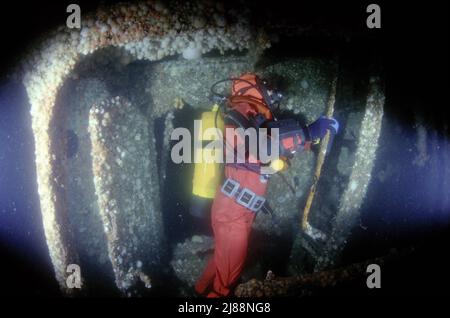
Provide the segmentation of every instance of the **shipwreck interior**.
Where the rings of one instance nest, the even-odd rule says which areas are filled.
[[[23,64],[22,98],[29,109],[29,137],[35,146],[30,163],[36,168],[31,174],[37,186],[36,227],[41,228],[39,245],[45,258],[45,284],[38,285],[41,293],[78,296],[194,296],[193,285],[213,252],[214,242],[208,214],[201,218],[191,215],[193,164],[174,164],[170,156],[172,146],[171,133],[177,127],[193,128],[193,121],[211,109],[210,86],[217,81],[247,72],[255,72],[280,88],[284,95],[277,117],[296,119],[305,125],[326,113],[330,99],[334,99],[334,117],[340,121],[340,130],[326,156],[309,217],[309,224],[319,235],[307,234],[301,226],[302,215],[314,176],[320,146],[294,156],[288,169],[270,177],[267,199],[274,208],[274,216],[259,213],[254,224],[246,267],[235,293],[239,296],[299,295],[351,288],[366,290],[358,279],[365,276],[365,265],[373,262],[393,264],[399,259],[414,259],[418,253],[433,253],[423,247],[424,242],[447,229],[450,209],[450,153],[449,132],[444,113],[429,105],[437,105],[439,96],[427,95],[427,87],[445,85],[430,78],[418,80],[404,79],[411,61],[405,56],[405,66],[395,63],[398,52],[387,51],[383,34],[329,24],[315,27],[308,19],[280,19],[276,12],[255,18],[244,9],[237,13],[232,4],[218,5],[200,1],[189,4],[177,2],[145,1],[104,5],[89,14],[86,26],[79,31],[56,30],[48,34]],[[82,269],[83,288],[74,290],[66,286],[68,264],[79,264]],[[287,281],[269,292],[261,287],[269,271]]]

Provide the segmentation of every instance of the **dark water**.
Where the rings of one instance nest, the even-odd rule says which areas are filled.
[[[0,216],[0,268],[5,294],[21,296],[48,295],[58,295],[59,291],[55,281],[53,271],[44,236],[39,207],[39,201],[37,192],[36,175],[34,159],[34,143],[32,135],[28,100],[23,86],[16,83],[2,81],[0,87],[0,143],[1,147],[0,162]]]

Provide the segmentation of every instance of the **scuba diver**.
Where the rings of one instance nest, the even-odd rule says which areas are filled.
[[[273,213],[265,198],[268,180],[270,175],[265,172],[263,163],[257,158],[250,159],[251,153],[246,152],[247,159],[241,163],[225,163],[223,183],[219,183],[217,165],[199,168],[194,175],[194,189],[201,189],[193,194],[206,193],[206,188],[200,185],[198,174],[207,170],[214,183],[208,182],[210,191],[206,197],[213,198],[211,210],[211,221],[215,242],[214,255],[209,261],[201,276],[195,285],[196,293],[212,298],[229,296],[243,269],[247,254],[249,237],[254,219],[259,212]],[[311,144],[320,141],[330,130],[330,137],[337,133],[339,126],[337,121],[333,118],[321,117],[308,126],[302,127],[293,119],[283,119],[277,120],[274,115],[274,110],[278,108],[282,95],[276,90],[269,87],[267,83],[254,74],[248,73],[238,78],[226,79],[232,82],[231,96],[225,96],[213,91],[216,84],[227,81],[225,79],[213,85],[211,89],[214,100],[222,106],[226,107],[223,122],[217,104],[209,115],[208,121],[217,128],[247,128],[252,127],[257,129],[262,127],[279,129],[278,140],[279,157],[285,162],[292,158],[294,153],[310,150]],[[246,142],[245,137],[237,140],[237,144]],[[278,171],[282,169],[278,163],[274,169]],[[236,151],[225,146],[225,151]],[[211,192],[211,183],[215,188]]]

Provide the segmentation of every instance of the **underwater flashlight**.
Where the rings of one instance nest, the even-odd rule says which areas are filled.
[[[275,172],[281,171],[285,168],[285,164],[284,160],[280,159],[276,159],[271,161],[270,166]]]

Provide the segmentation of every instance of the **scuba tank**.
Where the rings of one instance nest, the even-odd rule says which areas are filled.
[[[219,111],[219,105],[214,104],[211,110],[206,112],[203,112],[201,116],[201,129],[198,130],[196,138],[202,143],[202,147],[198,149],[195,149],[196,155],[195,153],[196,158],[201,158],[200,162],[194,164],[193,184],[192,191],[193,196],[190,211],[191,215],[202,218],[209,212],[209,209],[216,194],[217,189],[222,179],[223,171],[221,163],[215,162],[206,162],[203,158],[206,156],[213,157],[215,151],[219,151],[216,149],[205,149],[203,148],[215,139],[212,138],[204,139],[204,133],[207,129],[216,128],[223,132],[224,128],[224,123]]]

